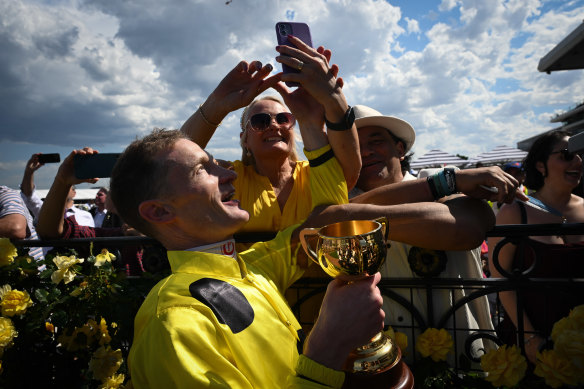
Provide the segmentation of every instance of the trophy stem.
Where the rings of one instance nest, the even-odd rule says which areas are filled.
[[[379,332],[369,343],[354,350],[350,354],[344,366],[344,370],[354,373],[375,374],[383,372],[388,370],[395,366],[401,359],[401,351],[385,333]]]

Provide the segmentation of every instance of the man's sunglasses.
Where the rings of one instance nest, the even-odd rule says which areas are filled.
[[[295,117],[291,113],[287,112],[282,112],[274,115],[266,113],[262,113],[254,114],[249,120],[250,125],[253,130],[258,131],[265,131],[269,128],[273,117],[278,125],[283,125],[287,128],[291,128],[295,123]]]
[[[570,161],[572,161],[576,155],[579,155],[582,159],[582,153],[580,152],[571,152],[567,150],[569,149],[564,149],[556,151],[550,153],[550,155],[553,154],[561,154],[562,159],[569,162]]]

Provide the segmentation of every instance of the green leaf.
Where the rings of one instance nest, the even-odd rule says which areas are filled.
[[[40,302],[42,303],[46,303],[48,302],[47,298],[49,294],[49,292],[44,289],[36,289],[34,293],[35,298]]]

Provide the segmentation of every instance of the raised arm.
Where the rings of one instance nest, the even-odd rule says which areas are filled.
[[[519,184],[515,178],[504,172],[498,166],[472,169],[456,170],[455,175],[456,186],[458,191],[473,198],[510,203],[516,197],[522,200],[527,200],[526,196],[519,188]],[[355,197],[349,201],[356,203],[366,203],[387,205],[431,201],[435,201],[429,182],[425,179],[419,179],[381,186]],[[496,188],[496,191],[486,189],[486,187]]]
[[[39,158],[40,153],[35,153],[37,154],[33,154],[26,164],[24,173],[20,188],[22,192],[25,196],[30,197],[33,192],[35,187],[34,180],[34,175],[35,171],[45,164],[39,162]]]
[[[75,178],[74,171],[74,155],[79,154],[94,154],[98,152],[90,148],[83,148],[85,149],[72,151],[63,162],[59,168],[52,185],[40,211],[36,229],[39,236],[45,239],[56,239],[62,237],[64,230],[64,216],[68,193],[73,185],[83,182],[95,183],[99,180],[96,178],[83,180]]]
[[[191,116],[183,125],[181,129],[189,138],[201,147],[205,148],[219,125],[230,112],[246,106],[251,103],[253,99],[279,81],[278,77],[274,76],[266,78],[272,70],[272,65],[268,64],[264,66],[258,61],[247,62],[242,60],[226,75],[206,100]]]
[[[330,143],[334,153],[343,170],[347,184],[350,190],[356,183],[361,167],[361,161],[357,131],[354,124],[340,131],[329,130],[325,133],[325,118],[332,123],[342,123],[349,107],[342,90],[343,80],[337,77],[339,69],[337,65],[329,66],[331,51],[322,47],[314,49],[306,45],[298,38],[292,36],[288,39],[298,47],[278,46],[277,50],[281,55],[275,58],[279,62],[297,68],[301,66],[300,73],[282,74],[282,81],[291,81],[299,83],[300,87],[293,91],[289,90],[282,82],[273,87],[279,92],[298,120],[304,146],[308,150],[313,150]]]
[[[31,156],[26,165],[22,181],[20,186],[24,201],[27,207],[32,212],[34,219],[38,218],[39,213],[42,206],[42,201],[35,192],[34,173],[37,170],[45,164],[39,162],[39,157],[40,153],[36,153]]]

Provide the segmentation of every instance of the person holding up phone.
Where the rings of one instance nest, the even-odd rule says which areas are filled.
[[[43,204],[43,200],[37,194],[35,188],[34,175],[36,171],[46,163],[56,163],[60,162],[59,154],[50,154],[34,153],[27,162],[22,180],[20,185],[21,191],[21,196],[25,204],[31,213],[35,221],[38,219],[40,210]],[[72,186],[68,194],[64,215],[65,218],[75,215],[76,220],[78,224],[83,226],[94,227],[94,221],[92,216],[89,212],[74,206],[74,199],[76,195],[76,188]],[[44,250],[46,254],[49,248]]]
[[[302,71],[298,74],[279,74],[268,77],[273,67],[269,64],[264,66],[258,61],[242,61],[228,73],[197,111],[183,125],[181,130],[200,146],[205,148],[223,118],[230,112],[246,106],[241,119],[240,143],[242,147],[242,159],[228,164],[239,174],[234,183],[235,197],[250,214],[250,219],[238,232],[279,231],[306,218],[313,207],[319,204],[319,193],[310,193],[310,167],[319,166],[329,170],[329,174],[334,175],[338,185],[330,190],[337,193],[338,203],[347,202],[347,188],[355,184],[361,164],[356,130],[350,116],[351,111],[342,92],[342,79],[337,79],[338,66],[329,66],[331,52],[322,47],[314,49],[292,36],[288,39],[299,48],[280,49],[282,54],[291,55],[286,59],[278,57],[279,62],[286,61]],[[298,121],[307,161],[299,161],[296,153],[294,125]],[[279,92],[292,112],[276,97],[255,98],[269,88],[274,88]],[[301,85],[292,92],[283,84],[290,77]],[[325,119],[339,130],[325,132]]]
[[[63,218],[69,199],[69,194],[76,184],[85,182],[90,183],[96,183],[99,178],[77,178],[75,172],[75,162],[79,156],[95,156],[99,153],[88,146],[83,149],[73,150],[64,160],[60,166],[50,189],[40,210],[37,225],[37,231],[39,236],[44,239],[65,239],[123,236],[140,234],[134,230],[123,225],[119,227],[104,228],[82,225],[77,221],[77,214]],[[116,266],[124,266],[127,275],[138,275],[144,271],[142,264],[142,248],[133,246],[127,246],[121,250],[122,257],[116,262]],[[79,248],[79,256],[86,257],[89,253],[89,249]],[[87,212],[92,221],[91,213]],[[93,250],[99,252],[99,247]]]

